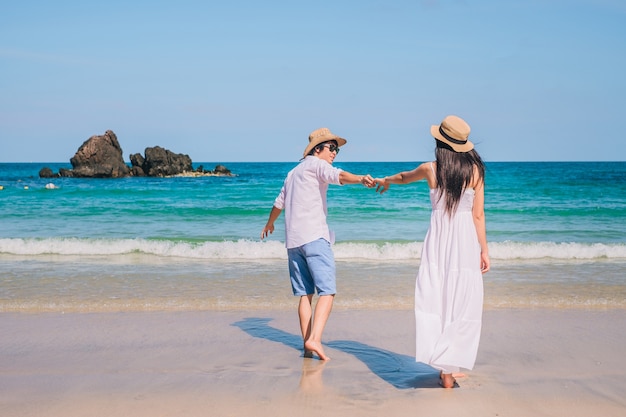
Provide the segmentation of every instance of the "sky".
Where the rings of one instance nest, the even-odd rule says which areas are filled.
[[[7,1],[0,8],[0,162],[69,162],[84,141],[112,129],[119,141],[126,159],[155,145],[190,156],[193,162],[287,162],[300,160],[311,131],[324,126],[348,141],[336,161],[423,161],[433,159],[434,145],[429,129],[451,113],[465,119],[471,126],[470,138],[485,161],[625,161],[626,153],[626,3],[621,0],[393,0],[317,1],[101,0]]]

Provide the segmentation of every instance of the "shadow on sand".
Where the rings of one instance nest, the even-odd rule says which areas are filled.
[[[378,377],[398,389],[431,388],[440,388],[438,371],[427,365],[416,362],[412,356],[399,354],[355,341],[338,340],[325,343],[325,346],[350,354],[362,362]],[[302,341],[301,337],[267,325],[273,319],[269,318],[246,318],[232,324],[254,337],[265,339],[282,344],[302,352]]]
[[[233,322],[232,326],[238,327],[245,332],[254,337],[268,340],[280,343],[297,350],[303,353],[303,342],[301,336],[292,334],[279,329],[273,328],[267,324],[273,319],[269,318],[246,318],[242,320],[234,323]]]
[[[440,388],[439,383],[439,372],[435,369],[425,364],[416,362],[414,357],[400,354],[358,342],[354,341],[332,341],[325,344],[334,349],[339,350],[352,355],[365,364],[373,373],[386,382],[398,389],[431,388]]]

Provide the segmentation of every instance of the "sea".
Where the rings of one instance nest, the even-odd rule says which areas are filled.
[[[291,293],[287,268],[283,216],[276,222],[276,231],[264,241],[259,237],[286,175],[299,161],[274,163],[219,162],[233,172],[232,176],[100,179],[38,178],[40,168],[72,168],[69,163],[0,163],[0,312],[85,312],[294,309],[297,301]],[[485,204],[491,271],[484,275],[486,308],[626,309],[626,162],[486,162]],[[407,185],[394,185],[383,195],[360,185],[330,186],[328,194],[328,222],[337,239],[333,247],[337,264],[338,290],[335,309],[413,309],[414,286],[422,244],[429,223],[430,205],[426,182]],[[335,162],[335,166],[357,174],[389,175],[416,167],[421,162]],[[194,163],[211,170],[218,162]]]

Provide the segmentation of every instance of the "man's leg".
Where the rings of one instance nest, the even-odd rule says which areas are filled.
[[[321,295],[316,304],[312,327],[310,332],[310,336],[305,340],[305,352],[310,351],[316,353],[322,361],[331,359],[325,355],[322,343],[322,335],[326,324],[331,312],[334,299],[334,295]]]
[[[336,285],[334,255],[330,243],[324,239],[319,239],[302,246],[306,258],[308,269],[316,290],[319,296],[313,314],[312,326],[311,327],[309,337],[305,339],[305,352],[312,352],[318,355],[321,360],[331,359],[325,355],[322,345],[322,335],[327,321],[331,312],[336,290]],[[314,291],[307,291],[308,294]]]
[[[312,301],[313,295],[301,296],[299,301],[298,312],[303,342],[307,340],[310,337],[312,320]],[[311,352],[304,348],[304,353],[305,357],[310,357],[312,356]]]
[[[299,297],[298,314],[303,341],[304,357],[312,357],[312,352],[308,351],[304,347],[304,343],[310,335],[312,323],[312,299],[315,292],[315,288],[314,283],[309,271],[305,255],[302,247],[288,249],[289,270],[293,294]]]

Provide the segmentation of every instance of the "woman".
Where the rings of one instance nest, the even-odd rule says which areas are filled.
[[[423,163],[413,170],[399,173],[382,179],[376,179],[378,191],[382,194],[393,184],[406,184],[425,179],[429,185],[432,208],[430,225],[423,245],[415,292],[416,342],[416,361],[426,363],[440,371],[441,385],[445,388],[458,387],[455,377],[462,376],[459,368],[472,369],[475,362],[481,331],[483,296],[482,274],[489,271],[490,265],[486,235],[486,226],[484,212],[484,164],[469,139],[470,127],[463,119],[456,116],[447,116],[442,123],[431,127],[431,133],[436,141],[436,161]]]

